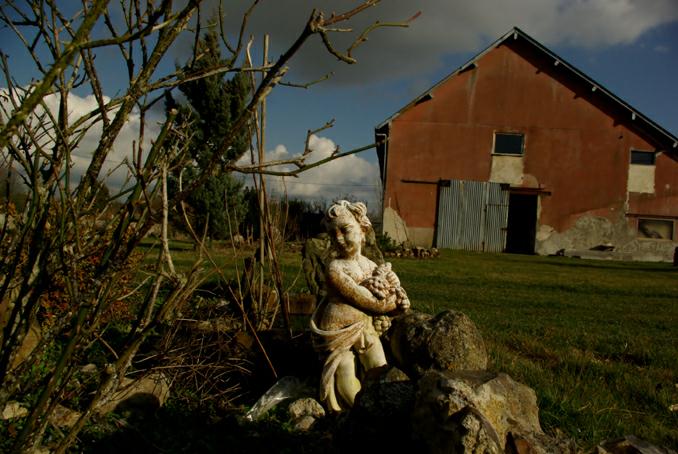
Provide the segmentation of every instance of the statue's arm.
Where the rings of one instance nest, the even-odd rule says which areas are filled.
[[[350,305],[367,312],[381,314],[390,312],[396,309],[396,302],[394,298],[378,299],[366,288],[357,284],[349,275],[339,269],[330,266],[328,273],[328,281],[346,301]]]

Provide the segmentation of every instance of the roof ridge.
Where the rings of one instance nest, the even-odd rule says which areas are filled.
[[[600,91],[612,102],[629,111],[631,121],[639,121],[646,124],[650,129],[646,134],[653,136],[652,131],[656,134],[655,140],[664,146],[670,151],[678,152],[678,138],[660,125],[619,97],[602,85],[532,37],[517,26],[513,26],[512,28],[452,72],[441,79],[428,89],[376,126],[376,130],[381,129],[396,118],[402,113],[428,97],[432,97],[431,92],[453,77],[467,70],[486,54],[512,37],[517,40],[519,36],[539,51],[553,59],[556,66],[562,65],[574,76],[592,86],[592,91]]]

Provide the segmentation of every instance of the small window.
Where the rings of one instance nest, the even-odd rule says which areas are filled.
[[[659,239],[668,240],[673,240],[674,224],[673,220],[652,219],[638,218],[638,237],[641,238]]]
[[[493,154],[518,155],[522,155],[524,147],[524,135],[515,133],[495,133]]]
[[[631,150],[631,164],[644,165],[655,165],[655,153],[650,151]]]

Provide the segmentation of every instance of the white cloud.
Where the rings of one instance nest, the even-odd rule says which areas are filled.
[[[373,207],[377,203],[379,174],[377,165],[370,162],[357,154],[353,154],[332,161],[301,173],[298,178],[292,177],[267,177],[267,187],[272,196],[280,196],[286,193],[289,198],[295,198],[331,201],[344,197],[350,197],[367,202],[368,206]],[[310,164],[331,156],[336,149],[335,143],[330,139],[312,135],[309,141],[309,148],[312,152],[307,156],[306,163]],[[265,161],[287,160],[299,157],[302,153],[290,153],[284,145],[277,145],[274,149],[267,152]],[[294,166],[279,166],[274,170],[290,170]],[[244,159],[239,163],[244,165],[248,161]]]
[[[142,119],[136,109],[132,111],[117,137],[100,174],[100,178],[104,179],[111,190],[117,190],[123,185],[128,176],[128,169],[123,163],[126,158],[131,164],[133,146],[134,142],[139,143],[139,133]],[[92,125],[72,153],[71,180],[73,185],[77,184],[91,162],[92,155],[99,143],[102,131],[102,124],[98,122]],[[98,105],[94,96],[90,95],[82,97],[70,92],[68,99],[68,115],[71,123],[96,109]],[[144,149],[147,150],[160,129],[158,118],[150,118],[146,120],[145,130]],[[56,117],[59,108],[60,94],[51,94],[44,98],[45,105],[51,114]],[[54,134],[50,130],[41,142],[43,147],[49,148],[53,142]],[[45,109],[40,105],[35,111],[31,120],[34,125],[38,123],[38,118],[45,113]],[[7,88],[0,88],[3,106],[8,107]],[[105,102],[111,101],[109,97],[104,97]],[[115,114],[115,110],[110,115],[110,119]]]
[[[391,22],[405,20],[418,11],[422,13],[407,29],[398,28],[380,29],[369,35],[369,41],[356,50],[357,68],[339,63],[325,51],[319,40],[315,39],[295,59],[290,77],[297,81],[312,80],[330,71],[335,71],[334,83],[357,84],[406,77],[438,69],[442,66],[446,55],[462,52],[475,52],[516,26],[548,46],[563,45],[594,48],[633,43],[644,33],[660,25],[678,20],[678,9],[674,0],[420,0],[382,0],[377,6],[361,13],[350,23],[357,31],[377,20]],[[272,56],[278,56],[298,35],[310,13],[309,3],[302,0],[287,0],[283,2],[265,2],[256,8],[250,20],[250,32],[257,34],[265,32],[271,34]],[[359,3],[316,0],[313,5],[328,13],[343,12]],[[227,21],[228,30],[236,30],[239,25],[239,11],[231,2]],[[344,49],[351,36],[347,34],[333,34],[333,39]],[[244,9],[251,2],[243,1],[238,4]]]

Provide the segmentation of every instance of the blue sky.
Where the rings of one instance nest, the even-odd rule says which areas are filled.
[[[401,21],[421,10],[421,15],[407,28],[378,29],[355,53],[358,65],[344,65],[324,51],[316,39],[291,62],[288,81],[309,82],[333,70],[334,78],[307,89],[277,88],[269,98],[267,146],[271,156],[284,157],[301,151],[307,130],[319,127],[332,118],[337,121],[333,128],[322,132],[314,144],[319,155],[328,154],[337,145],[346,150],[372,143],[375,126],[472,57],[513,27],[517,26],[675,135],[678,128],[678,0],[479,0],[473,1],[445,0],[384,0],[353,22],[357,30],[375,21]],[[370,151],[341,164],[332,164],[326,169],[314,171],[290,183],[287,188],[292,195],[330,199],[347,193],[373,201],[376,197],[377,171],[375,153]],[[295,38],[314,6],[326,11],[343,11],[358,3],[354,1],[307,0],[263,1],[251,18],[249,32],[255,36],[255,55],[264,31],[271,33],[271,58],[277,57]],[[9,56],[19,83],[27,83],[35,74],[6,28],[0,34],[0,49]],[[112,55],[97,59],[104,73],[105,93],[112,97],[126,79],[123,64]],[[172,50],[160,69],[166,71],[187,58],[191,39],[187,37]],[[227,2],[227,26],[233,30],[247,1]],[[335,37],[339,47],[351,39],[348,33]],[[216,0],[208,0],[206,10],[213,8]],[[85,90],[77,93],[84,98],[88,94]]]

